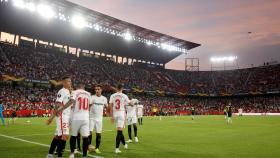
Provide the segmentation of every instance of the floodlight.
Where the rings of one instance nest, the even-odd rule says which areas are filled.
[[[13,5],[18,8],[25,8],[25,4],[23,0],[13,0]]]
[[[77,28],[82,28],[86,26],[86,23],[83,17],[79,16],[76,15],[75,17],[74,15],[71,21],[74,27],[75,26]]]
[[[130,40],[132,39],[132,35],[128,32],[127,31],[124,35],[124,38],[129,41]]]
[[[27,3],[25,6],[25,8],[27,8],[30,12],[34,12],[36,9],[35,5],[34,4],[30,2],[31,3]]]
[[[46,4],[40,4],[37,8],[38,13],[43,17],[47,19],[53,18],[55,14],[55,13],[50,6],[44,5]]]
[[[99,25],[95,25],[94,29],[98,31],[100,30],[100,26]]]

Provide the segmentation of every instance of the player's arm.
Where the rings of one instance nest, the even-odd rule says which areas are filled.
[[[113,103],[109,103],[109,107],[108,105],[109,111],[109,115],[111,118],[112,124],[114,122],[113,111]]]
[[[71,106],[75,101],[74,99],[70,99],[65,105],[58,108],[56,112],[59,113]]]
[[[89,107],[93,106],[94,103],[93,96],[90,96],[90,98]]]
[[[57,102],[59,101],[55,102],[55,106],[52,112],[50,117],[47,121],[47,125],[50,125],[53,120],[57,115],[57,109],[62,106],[63,106],[63,103],[61,102]]]

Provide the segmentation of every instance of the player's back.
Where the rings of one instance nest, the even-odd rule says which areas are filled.
[[[72,120],[88,120],[89,118],[89,102],[91,98],[91,94],[84,90],[80,89],[72,92],[72,94],[71,98],[75,100],[74,106],[73,107]]]
[[[120,92],[116,92],[118,93],[115,93],[110,96],[110,100],[109,102],[113,104],[113,113],[115,114],[119,112],[125,112],[125,107],[129,102],[128,96]]]

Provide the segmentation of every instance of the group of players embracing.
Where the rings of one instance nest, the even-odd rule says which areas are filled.
[[[119,147],[121,142],[126,150],[128,147],[127,143],[132,142],[131,133],[131,125],[134,128],[135,142],[138,142],[137,131],[137,115],[142,125],[143,105],[140,105],[138,99],[130,99],[127,95],[122,92],[123,88],[122,84],[119,84],[116,89],[116,93],[112,94],[109,100],[109,105],[106,97],[102,96],[102,86],[98,85],[95,86],[95,95],[92,95],[85,90],[85,85],[82,83],[78,83],[73,91],[72,88],[71,77],[64,77],[62,80],[63,88],[58,91],[55,107],[52,114],[47,122],[48,126],[56,117],[56,130],[48,154],[45,158],[53,158],[54,151],[57,151],[58,158],[62,158],[66,143],[69,138],[70,130],[71,128],[70,147],[71,153],[69,158],[74,158],[77,138],[79,133],[83,138],[82,151],[83,157],[86,157],[89,149],[94,150],[97,155],[101,153],[99,149],[101,141],[101,137],[103,121],[103,111],[104,107],[108,107],[112,122],[116,124],[117,132],[115,153],[121,153]],[[127,122],[128,128],[129,139],[126,143],[123,133],[123,130]],[[94,129],[96,133],[96,146],[91,145],[92,135]]]

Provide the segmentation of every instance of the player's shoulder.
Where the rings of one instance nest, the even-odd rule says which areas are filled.
[[[101,97],[103,100],[107,100],[107,98],[106,97],[102,95]]]
[[[66,89],[65,88],[62,88],[57,92],[60,93],[66,92]]]
[[[116,97],[114,96],[119,95],[119,93],[114,93],[110,96],[112,97]]]
[[[91,96],[91,93],[87,91],[82,89],[79,89],[72,92],[77,93],[85,94]]]

